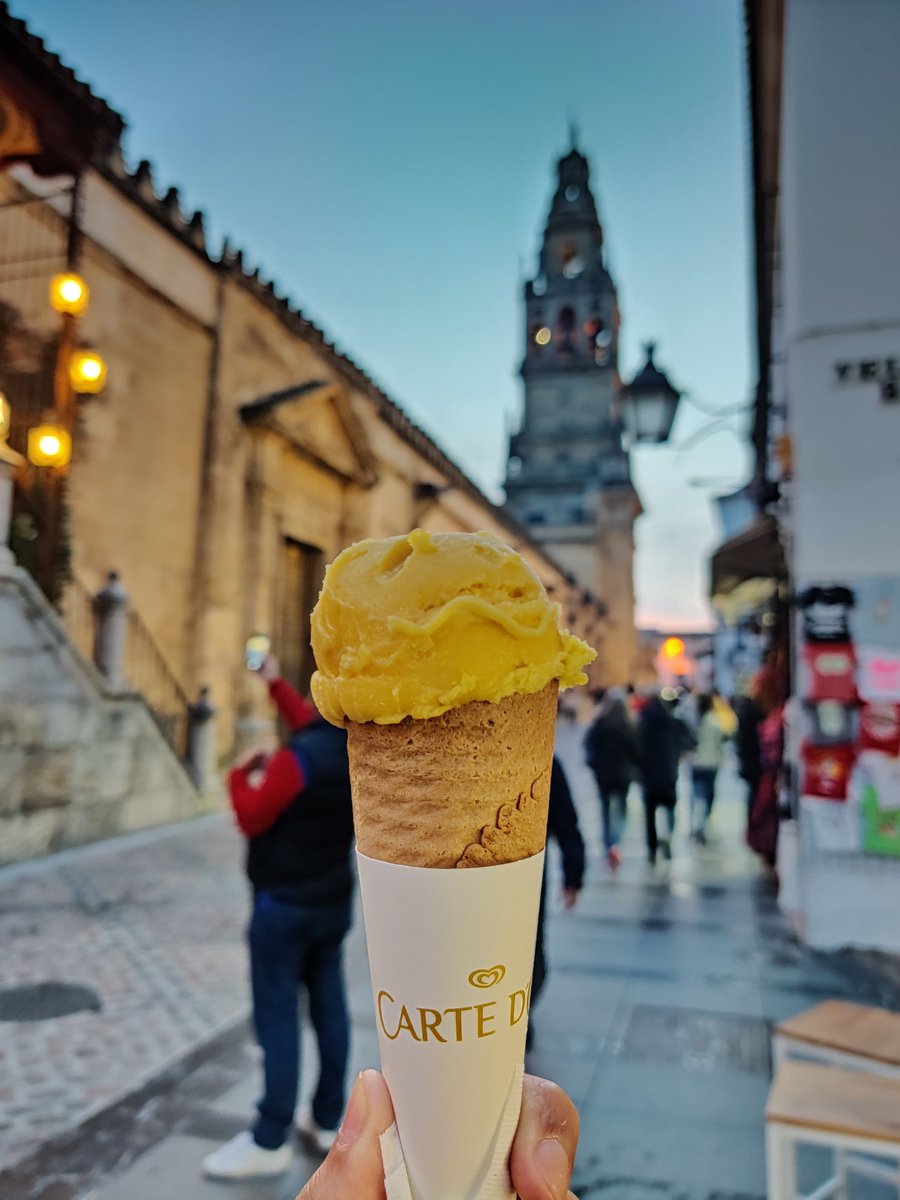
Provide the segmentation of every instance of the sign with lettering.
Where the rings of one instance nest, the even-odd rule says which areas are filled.
[[[838,385],[857,385],[867,383],[878,384],[882,401],[886,403],[900,403],[900,354],[881,357],[870,357],[852,360],[848,359],[840,360],[834,364],[834,382]]]

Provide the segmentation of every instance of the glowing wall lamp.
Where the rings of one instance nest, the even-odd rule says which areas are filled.
[[[70,434],[61,426],[49,423],[36,426],[29,430],[27,442],[27,458],[34,466],[62,468],[66,467],[71,459],[72,443]]]
[[[88,349],[74,350],[69,360],[68,370],[70,383],[74,391],[81,394],[96,394],[102,391],[106,383],[107,369],[104,359],[95,351]]]
[[[54,275],[51,281],[49,297],[51,306],[59,313],[75,316],[83,312],[87,307],[89,296],[89,288],[85,281],[78,275],[72,272]]]

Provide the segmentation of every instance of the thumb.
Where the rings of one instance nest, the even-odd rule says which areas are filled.
[[[577,1145],[579,1121],[575,1106],[562,1089],[547,1080],[525,1075],[521,1114],[510,1157],[511,1176],[520,1200],[571,1200],[572,1194],[568,1189]]]
[[[357,1077],[346,1112],[334,1145],[323,1163],[301,1192],[297,1200],[370,1200],[385,1200],[384,1171],[378,1137],[394,1122],[394,1113],[388,1088],[381,1074],[374,1070],[366,1070]]]

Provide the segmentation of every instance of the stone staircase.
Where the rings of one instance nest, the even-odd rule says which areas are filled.
[[[111,685],[76,644],[61,619],[28,574],[16,566],[0,566],[0,864],[22,860],[67,847],[189,817],[220,806],[216,788],[197,789],[184,765],[183,722],[186,718],[186,696],[171,698],[160,680],[159,662],[155,663],[156,691],[152,701],[127,682]],[[147,651],[139,638],[135,640],[139,654]]]

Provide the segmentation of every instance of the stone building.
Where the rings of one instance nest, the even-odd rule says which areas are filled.
[[[23,452],[28,431],[59,404],[60,316],[47,305],[48,282],[54,273],[74,266],[90,287],[90,304],[66,335],[103,353],[109,371],[104,393],[76,401],[73,460],[65,475],[29,466],[18,478],[11,544],[19,560],[52,596],[58,582],[62,627],[46,612],[40,645],[57,644],[62,631],[82,649],[90,637],[91,599],[114,567],[130,597],[125,675],[163,729],[181,728],[185,702],[207,684],[217,710],[217,747],[223,763],[236,747],[273,733],[269,703],[242,663],[245,638],[256,630],[270,634],[289,678],[303,688],[310,676],[309,617],[326,564],[341,548],[360,537],[398,534],[418,525],[436,531],[489,530],[519,550],[562,606],[569,626],[596,645],[602,638],[604,608],[503,508],[495,505],[356,363],[230,246],[218,254],[207,243],[202,212],[184,213],[177,190],[160,188],[147,161],[130,170],[119,150],[124,121],[0,5],[0,382],[12,409],[11,446]],[[0,668],[0,778],[22,767],[27,781],[0,815],[2,856],[13,857],[118,831],[116,814],[78,821],[64,811],[76,795],[89,803],[91,792],[71,784],[72,763],[90,756],[90,734],[77,725],[78,704],[67,709],[67,733],[54,743],[59,765],[52,792],[30,793],[28,780],[49,753],[42,687],[21,662],[14,686]],[[128,828],[183,815],[149,798],[129,811]],[[81,708],[108,703],[78,676]],[[19,589],[6,600],[34,614],[33,589]],[[54,654],[44,674],[67,670],[68,657]],[[43,806],[41,836],[26,833]],[[17,723],[30,710],[27,734]]]
[[[557,184],[543,236],[536,276],[525,284],[525,351],[521,372],[525,388],[521,428],[511,436],[505,486],[508,511],[572,574],[581,586],[602,596],[609,612],[602,679],[609,683],[624,683],[632,679],[636,652],[633,573],[633,523],[641,511],[615,411],[615,399],[620,383],[617,366],[620,321],[616,289],[604,262],[603,234],[589,180],[589,163],[574,145],[557,163]]]

